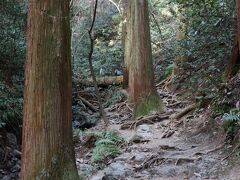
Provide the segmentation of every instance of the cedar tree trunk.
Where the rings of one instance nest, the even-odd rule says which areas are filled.
[[[234,44],[232,49],[231,58],[226,68],[225,73],[225,77],[227,80],[229,79],[239,71],[240,67],[240,1],[238,0],[236,0],[236,10],[237,14],[236,25],[236,32]]]
[[[129,70],[129,94],[130,102],[134,103],[135,107],[135,111],[134,116],[136,117],[148,114],[152,111],[159,111],[162,109],[160,99],[157,93],[154,83],[154,77],[152,55],[151,49],[150,32],[149,22],[148,5],[148,0],[130,0],[128,8],[128,19],[129,21],[127,27],[127,38],[125,46],[126,60],[128,64]]]
[[[125,51],[126,50],[125,46],[127,35],[127,14],[128,0],[123,0],[122,3],[122,24],[121,22],[122,26],[122,37],[121,42],[122,40],[121,44],[122,42],[122,48],[124,52],[123,65],[124,63],[123,68],[123,85],[122,85],[125,90],[128,86],[129,77],[128,75],[129,71],[128,67],[127,63],[128,64],[126,60],[127,60]]]
[[[236,9],[237,13],[237,32],[238,42],[240,42],[240,1],[238,0],[236,0],[236,5],[237,11]],[[239,49],[240,51],[240,43],[238,43]]]
[[[72,180],[79,179],[77,172],[75,161],[72,137],[71,111],[72,93],[70,51],[70,34],[69,11],[69,0],[29,0],[28,24],[27,47],[27,56],[25,74],[24,109],[24,116],[22,144],[21,180],[47,179],[52,180]]]

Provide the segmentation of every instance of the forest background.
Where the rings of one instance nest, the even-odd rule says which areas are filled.
[[[213,117],[219,115],[223,115],[236,107],[239,102],[239,91],[234,89],[236,82],[229,80],[239,72],[239,59],[233,64],[236,30],[236,6],[234,0],[227,1],[221,0],[206,0],[202,1],[192,0],[177,0],[173,1],[167,0],[149,0],[149,7],[151,34],[151,38],[154,62],[154,70],[156,83],[166,79],[165,85],[169,90],[182,92],[185,97],[193,99],[200,104],[207,102],[212,105],[214,110]],[[2,0],[0,3],[0,65],[0,129],[12,133],[17,137],[19,147],[21,143],[21,132],[22,122],[23,100],[24,65],[26,51],[27,11],[27,2],[23,0]],[[72,0],[71,5],[72,50],[73,88],[73,122],[74,126],[83,128],[91,124],[95,124],[99,115],[94,115],[84,112],[84,108],[79,100],[75,98],[75,92],[79,90],[82,82],[87,81],[90,74],[88,58],[90,43],[87,31],[91,25],[93,9],[92,2],[88,0],[80,1]],[[94,33],[96,37],[93,56],[93,65],[95,73],[99,76],[102,67],[104,70],[104,76],[113,76],[116,69],[122,70],[124,54],[122,47],[122,26],[124,22],[122,21],[121,6],[115,1],[99,0],[99,5]],[[116,103],[124,96],[115,86],[111,86],[107,90],[103,90],[102,93],[110,94],[109,99],[104,101],[104,107]],[[178,64],[176,62],[179,58],[185,60]]]

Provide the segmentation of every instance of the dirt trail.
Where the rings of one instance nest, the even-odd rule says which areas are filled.
[[[224,134],[221,130],[213,129],[211,125],[206,119],[207,115],[203,110],[196,113],[190,113],[179,120],[172,119],[173,115],[181,111],[191,103],[184,101],[180,101],[177,95],[171,94],[160,89],[159,93],[166,107],[164,114],[158,115],[170,118],[159,119],[154,123],[151,121],[146,121],[132,129],[121,130],[121,125],[129,121],[131,110],[129,106],[122,104],[117,105],[114,107],[106,109],[112,124],[109,128],[118,130],[128,143],[128,145],[122,154],[108,163],[107,167],[97,172],[88,179],[95,180],[106,179],[111,180],[115,179],[122,180],[132,180],[136,179],[143,180],[149,179],[158,180],[162,179],[166,180],[197,179],[215,179],[240,180],[239,161],[235,161],[235,159],[231,157],[223,160],[230,152],[224,149]],[[235,167],[233,163],[235,162]]]

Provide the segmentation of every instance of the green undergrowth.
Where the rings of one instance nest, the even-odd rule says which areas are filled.
[[[169,64],[166,68],[164,74],[164,79],[171,75],[174,67],[174,66],[173,62],[172,64]]]
[[[152,94],[142,99],[138,104],[135,109],[134,117],[138,117],[147,115],[152,112],[155,111],[159,112],[160,111],[163,109],[162,103],[159,96],[154,94]]]
[[[110,130],[102,132],[83,131],[81,130],[74,130],[73,133],[73,138],[75,143],[81,142],[80,141],[81,138],[85,136],[91,136],[93,141],[94,142],[89,142],[88,145],[93,143],[93,146],[91,150],[91,160],[94,162],[104,162],[110,158],[112,158],[116,157],[121,154],[121,147],[125,141],[124,140],[121,136],[118,131],[114,130]]]
[[[236,109],[231,109],[229,112],[224,114],[222,118],[223,122],[222,125],[224,130],[228,133],[233,133],[234,130],[237,126],[239,129],[240,123],[240,109],[238,108],[234,108]]]
[[[226,142],[231,144],[232,143],[236,143],[236,139],[239,142],[238,136],[240,127],[240,110],[239,108],[236,108],[232,109],[227,113],[224,114],[222,118],[222,126],[224,130],[226,133]]]
[[[102,133],[97,134],[97,139],[95,143],[95,146],[92,151],[92,155],[91,158],[93,162],[104,162],[102,161],[109,159],[107,158],[112,158],[116,157],[121,154],[121,145],[123,144],[124,140],[119,134],[118,132],[114,130],[110,130]]]
[[[103,105],[104,107],[108,107],[112,105],[114,105],[123,101],[127,98],[125,94],[120,90],[117,90],[113,91],[110,95],[110,96]]]
[[[22,92],[23,88],[21,83],[22,81],[16,78],[15,78],[13,82],[14,82],[12,87],[7,86],[4,82],[0,80],[0,128],[2,128],[6,127],[10,129],[16,135],[20,137],[20,132],[21,132],[20,128],[22,124],[23,99],[22,94]]]

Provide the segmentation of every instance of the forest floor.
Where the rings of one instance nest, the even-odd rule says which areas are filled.
[[[240,180],[240,161],[236,154],[238,147],[225,144],[225,134],[218,123],[219,119],[210,119],[210,110],[207,108],[194,110],[185,114],[180,118],[176,118],[179,113],[186,111],[186,109],[192,110],[192,103],[177,94],[173,94],[165,90],[158,89],[158,92],[162,99],[165,106],[164,112],[160,113],[153,113],[147,117],[140,118],[137,123],[131,120],[131,108],[126,102],[122,102],[105,109],[107,116],[110,121],[110,125],[107,129],[116,129],[127,142],[122,151],[121,155],[102,164],[92,163],[89,157],[89,151],[83,151],[81,145],[76,147],[77,164],[80,174],[91,180],[111,180],[116,179],[121,180],[132,180],[136,179],[143,180],[149,179],[158,180],[162,179],[166,180],[197,179],[213,179]],[[103,126],[100,122],[97,126],[92,128],[91,131],[103,131]]]

